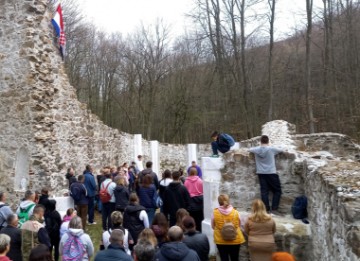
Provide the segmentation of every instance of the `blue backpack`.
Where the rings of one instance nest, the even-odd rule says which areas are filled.
[[[224,134],[226,133],[222,134],[224,139],[230,147],[234,145],[235,143],[235,139],[234,141],[233,137],[228,134]]]
[[[297,219],[306,219],[308,215],[307,210],[307,197],[305,196],[298,196],[300,197],[296,197],[294,202],[292,206],[292,213],[294,218]]]

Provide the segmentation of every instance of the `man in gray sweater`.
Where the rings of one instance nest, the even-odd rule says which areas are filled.
[[[261,145],[257,147],[250,148],[248,152],[255,154],[256,172],[259,178],[260,187],[262,200],[264,203],[268,212],[272,211],[271,212],[278,215],[278,209],[282,192],[281,187],[280,181],[279,177],[276,172],[275,155],[283,152],[282,150],[269,145],[269,140],[268,136],[264,135],[261,138]],[[269,191],[272,191],[273,195],[272,204],[271,209],[269,202]]]

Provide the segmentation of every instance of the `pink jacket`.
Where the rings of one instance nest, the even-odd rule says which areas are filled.
[[[188,176],[186,180],[184,184],[184,185],[187,189],[190,195],[190,197],[200,196],[203,195],[203,181],[197,176]]]

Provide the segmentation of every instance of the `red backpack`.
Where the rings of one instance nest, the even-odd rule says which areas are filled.
[[[99,193],[99,197],[102,203],[107,203],[111,200],[111,196],[112,197],[108,191],[108,189],[109,185],[113,182],[110,181],[107,185],[108,186],[104,187],[104,182],[102,183],[100,192]]]

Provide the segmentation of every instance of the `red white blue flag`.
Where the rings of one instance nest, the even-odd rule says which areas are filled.
[[[52,23],[56,32],[56,36],[58,37],[58,41],[59,45],[60,53],[63,59],[64,59],[65,51],[65,46],[66,40],[65,35],[63,18],[61,4],[59,4],[54,15],[53,20],[52,18]]]

